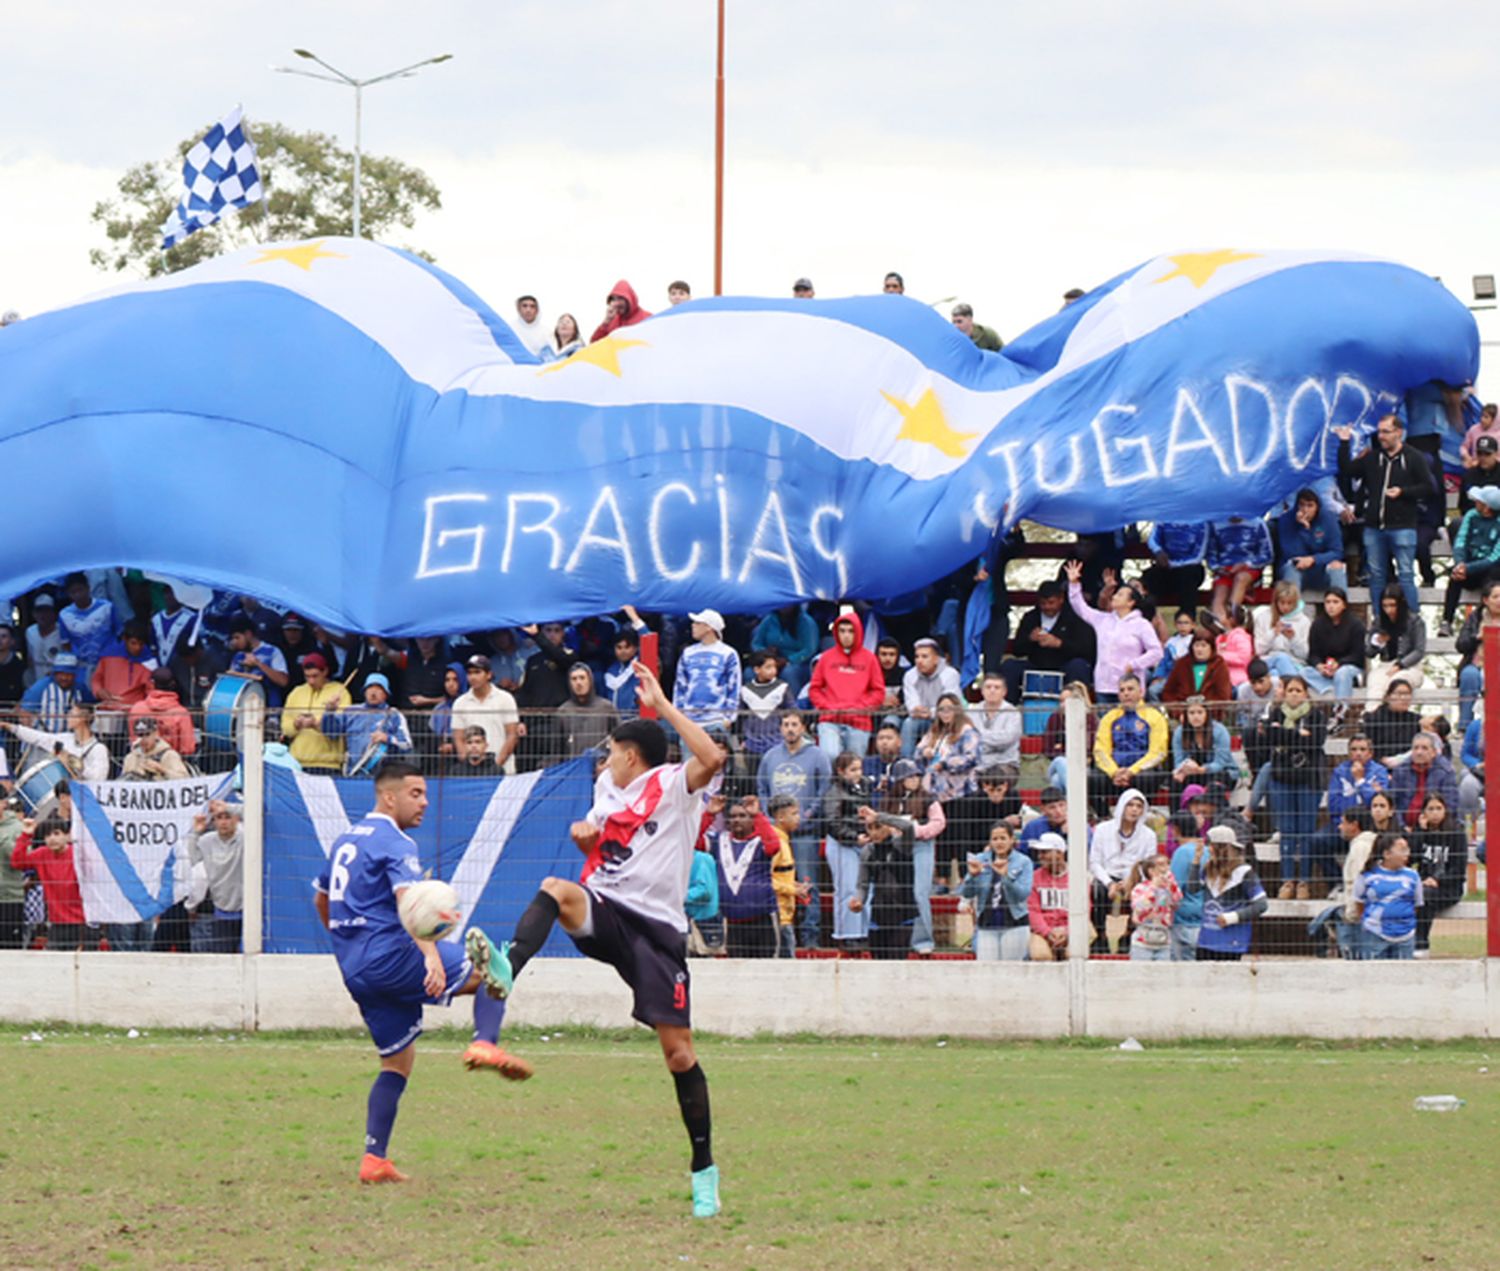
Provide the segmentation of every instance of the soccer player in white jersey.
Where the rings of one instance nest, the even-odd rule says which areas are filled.
[[[657,722],[637,718],[621,725],[610,735],[608,760],[596,783],[594,803],[586,819],[571,826],[573,841],[588,857],[580,884],[549,876],[519,921],[511,941],[497,948],[481,930],[471,927],[466,939],[470,959],[493,997],[508,998],[516,976],[542,946],[557,920],[583,954],[613,966],[634,992],[633,1017],[656,1030],[692,1147],[691,1175],[694,1216],[711,1217],[719,1211],[719,1174],[712,1157],[708,1087],[692,1041],[684,904],[702,809],[700,794],[723,764],[723,754],[706,731],[671,704],[652,671],[637,661],[638,704],[655,710],[679,735],[689,757],[684,763],[667,764],[667,734]]]
[[[428,801],[421,769],[406,760],[386,760],[375,772],[376,807],[335,842],[314,885],[316,909],[329,935],[346,986],[359,1007],[380,1058],[380,1071],[369,1094],[365,1146],[358,1176],[363,1183],[404,1182],[407,1178],[386,1155],[400,1100],[413,1067],[424,1003],[448,1004],[455,995],[474,994],[482,979],[456,945],[414,939],[399,922],[398,907],[402,891],[423,878],[416,842],[405,832],[421,823]],[[475,1035],[463,1058],[469,1069],[485,1068],[515,1081],[531,1076],[531,1066],[497,1047],[504,1005],[483,992],[475,995]]]

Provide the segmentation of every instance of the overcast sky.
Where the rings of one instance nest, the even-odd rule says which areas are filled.
[[[1500,5],[1493,0],[1441,0],[1437,3],[1262,0],[1253,6],[1146,0],[1127,6],[1072,0],[1032,6],[869,0],[730,0],[726,292],[786,294],[797,275],[811,275],[821,296],[876,291],[885,270],[900,269],[918,299],[968,298],[980,319],[1010,338],[1054,309],[1066,287],[1092,285],[1151,255],[1194,248],[1332,246],[1382,253],[1440,276],[1468,303],[1473,273],[1500,273],[1500,70]],[[0,63],[8,106],[0,117],[0,308],[44,309],[113,281],[90,268],[86,252],[100,239],[87,214],[131,162],[166,156],[191,131],[241,101],[248,116],[352,138],[353,94],[335,86],[270,72],[302,45],[358,77],[449,51],[454,60],[366,93],[364,147],[421,165],[441,186],[444,208],[395,241],[425,248],[507,315],[518,291],[536,292],[549,316],[571,309],[589,329],[617,277],[631,279],[651,309],[665,303],[665,283],[681,275],[702,295],[712,291],[714,0],[497,0],[417,6],[374,0],[200,5],[6,2]],[[1481,315],[1484,338],[1500,340],[1500,321]]]

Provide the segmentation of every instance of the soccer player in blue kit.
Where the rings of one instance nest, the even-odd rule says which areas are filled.
[[[423,1004],[447,1004],[457,995],[475,994],[475,1033],[463,1060],[470,1069],[489,1069],[513,1081],[529,1078],[532,1067],[497,1046],[505,1003],[477,990],[482,978],[458,945],[415,940],[400,923],[397,905],[404,888],[423,879],[416,843],[404,832],[421,823],[428,801],[421,769],[406,759],[384,760],[374,775],[376,808],[333,843],[325,866],[315,882],[317,911],[329,934],[344,982],[359,1008],[380,1056],[380,1071],[369,1094],[365,1146],[358,1177],[362,1183],[403,1182],[407,1178],[387,1157],[389,1138],[415,1058],[415,1042],[421,1033]]]
[[[579,883],[549,876],[521,918],[511,941],[497,948],[479,928],[471,928],[465,940],[471,962],[485,981],[486,995],[507,998],[521,969],[540,948],[558,920],[583,954],[613,966],[634,992],[633,1017],[656,1030],[692,1149],[691,1178],[694,1217],[707,1218],[719,1213],[719,1173],[712,1156],[708,1086],[694,1049],[691,1029],[684,904],[703,807],[701,794],[723,764],[723,753],[706,731],[671,704],[652,671],[637,661],[638,704],[655,710],[678,734],[688,757],[685,763],[669,764],[666,732],[654,721],[639,718],[621,725],[610,735],[608,759],[596,782],[593,805],[586,819],[573,824],[571,837],[588,858]]]

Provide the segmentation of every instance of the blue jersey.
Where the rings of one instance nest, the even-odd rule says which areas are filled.
[[[1363,902],[1363,927],[1369,933],[1389,942],[1399,942],[1412,936],[1416,925],[1416,910],[1423,902],[1423,887],[1417,871],[1408,867],[1392,870],[1381,867],[1361,874],[1355,882],[1354,898]]]
[[[345,982],[357,977],[366,982],[382,980],[384,969],[403,966],[415,944],[400,923],[394,889],[421,881],[423,875],[416,843],[383,814],[372,812],[335,841],[314,886],[328,897],[330,939]]]

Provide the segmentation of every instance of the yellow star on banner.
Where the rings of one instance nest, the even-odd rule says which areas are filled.
[[[960,433],[951,427],[933,389],[927,388],[914,405],[883,391],[881,395],[902,415],[903,423],[896,439],[934,446],[945,456],[962,459],[968,456],[968,443],[977,437],[978,433]]]
[[[342,259],[346,258],[343,254],[323,251],[321,241],[313,241],[288,247],[265,249],[259,257],[248,264],[253,265],[275,261],[283,261],[298,267],[305,271],[310,271],[313,263],[318,259],[333,258]]]
[[[579,350],[566,359],[546,366],[538,374],[552,373],[572,366],[585,364],[594,366],[619,378],[622,374],[619,361],[619,352],[636,347],[648,347],[648,342],[609,336]]]
[[[1188,279],[1196,288],[1200,288],[1208,282],[1218,270],[1237,262],[1258,258],[1258,253],[1241,253],[1228,248],[1213,252],[1185,254],[1167,257],[1178,267],[1173,271],[1153,281],[1161,283],[1180,277]]]

